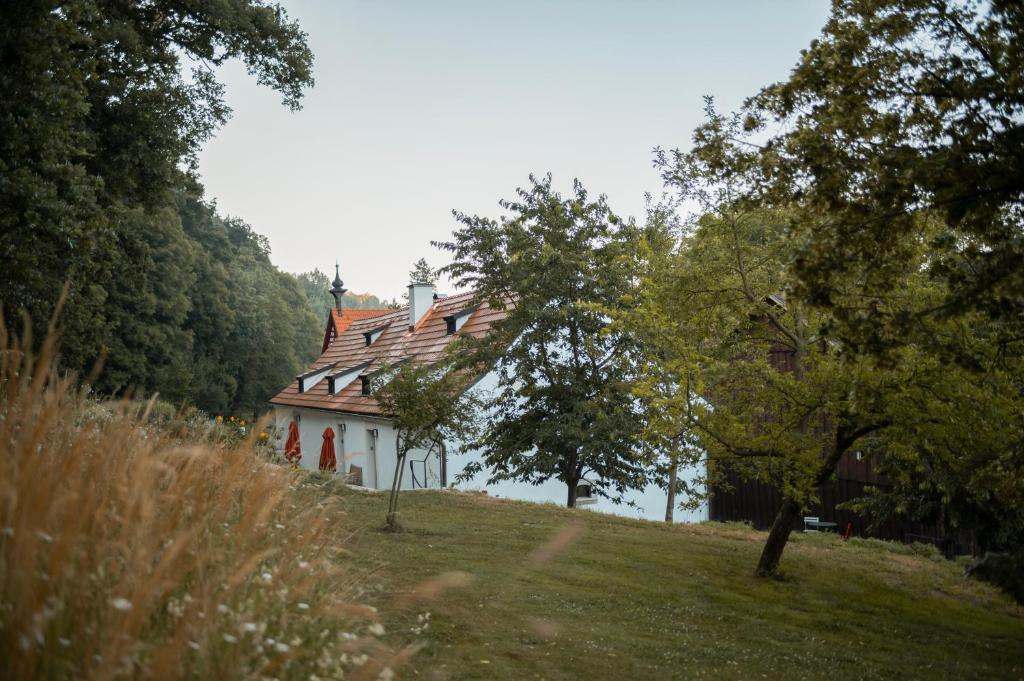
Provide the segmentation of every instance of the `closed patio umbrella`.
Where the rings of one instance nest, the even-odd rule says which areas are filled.
[[[294,464],[298,464],[301,458],[301,450],[299,430],[297,421],[293,420],[289,425],[288,436],[286,441],[284,455],[287,460]]]
[[[332,427],[328,426],[323,432],[323,441],[319,463],[319,470],[324,471],[336,472],[337,466],[334,443],[334,432]]]

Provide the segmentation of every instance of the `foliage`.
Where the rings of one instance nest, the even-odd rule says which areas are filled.
[[[591,483],[596,494],[618,499],[625,490],[644,486],[647,460],[641,449],[642,415],[630,392],[635,348],[629,333],[606,331],[608,318],[601,308],[620,305],[632,286],[639,228],[613,214],[603,196],[592,201],[579,180],[574,183],[572,196],[564,198],[552,189],[550,176],[539,180],[531,176],[531,187],[517,190],[517,200],[500,202],[510,214],[497,220],[455,213],[461,225],[451,241],[434,244],[452,254],[454,262],[440,270],[496,307],[506,307],[509,313],[473,351],[474,363],[495,367],[499,382],[488,407],[488,425],[476,446],[483,447],[483,459],[464,469],[471,476],[487,469],[491,480],[519,480],[536,484],[553,477],[567,484],[567,505],[574,506],[577,485],[582,479]]]
[[[409,279],[410,283],[421,283],[434,284],[437,280],[437,270],[431,267],[425,258],[421,258],[414,263],[409,273]]]
[[[312,84],[312,58],[305,35],[280,7],[257,0],[229,0],[185,5],[164,0],[128,4],[101,0],[75,0],[55,6],[34,0],[5,6],[0,48],[5,56],[0,72],[0,247],[0,303],[11,328],[22,329],[23,313],[34,323],[35,338],[41,338],[65,280],[71,284],[61,321],[67,341],[61,351],[61,366],[85,374],[103,357],[107,364],[95,387],[109,393],[132,386],[144,391],[159,390],[172,400],[187,399],[195,389],[213,396],[202,404],[256,404],[256,391],[244,377],[233,387],[218,375],[189,387],[189,321],[197,317],[192,285],[207,285],[205,256],[178,223],[173,193],[183,188],[189,196],[199,195],[195,172],[198,149],[230,114],[214,69],[230,59],[241,59],[258,82],[278,90],[289,108],[297,108],[304,88]],[[221,371],[202,348],[197,373]]]
[[[351,540],[351,529],[341,510],[284,468],[265,463],[252,451],[253,437],[236,447],[209,445],[167,434],[137,402],[94,401],[54,369],[52,335],[34,359],[29,348],[11,340],[0,324],[0,529],[0,652],[6,678],[31,679],[190,678],[284,679],[337,678],[354,670],[374,641],[363,634],[375,614],[354,601],[351,553],[343,549]]]
[[[448,355],[437,362],[425,363],[409,360],[397,366],[385,367],[376,378],[377,385],[373,392],[383,412],[389,416],[396,438],[396,468],[393,478],[386,523],[389,529],[397,529],[397,506],[407,455],[414,449],[428,449],[446,441],[467,442],[477,435],[480,403],[470,388],[475,377],[470,371],[455,369],[455,355]]]
[[[923,318],[980,312],[1003,324],[999,331],[1009,338],[1020,338],[1024,305],[1024,165],[1021,160],[1024,107],[1024,16],[1017,1],[953,2],[946,0],[836,0],[821,36],[809,45],[787,80],[764,88],[746,103],[746,128],[757,131],[762,146],[749,152],[763,174],[755,189],[776,204],[797,204],[826,221],[792,221],[799,250],[794,262],[801,297],[830,309],[845,341],[852,347],[877,354],[912,339],[928,342],[917,322]],[[947,228],[930,234],[927,271],[945,289],[944,298],[910,316],[885,305],[914,256],[923,214],[939,215]]]

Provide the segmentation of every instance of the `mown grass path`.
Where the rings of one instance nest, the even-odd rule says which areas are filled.
[[[327,486],[340,497],[356,535],[354,561],[365,571],[366,601],[381,609],[389,642],[426,644],[400,676],[433,679],[849,679],[1024,679],[1024,610],[988,586],[963,578],[961,565],[842,542],[833,536],[797,536],[783,558],[784,579],[769,582],[751,577],[764,534],[733,526],[675,526],[450,492],[403,493],[400,534],[381,533],[387,497]],[[425,602],[409,604],[410,595],[430,577],[455,571],[473,575],[468,586],[450,589]],[[530,554],[568,527],[578,527],[576,540],[540,566]],[[430,613],[428,628],[421,630],[425,613]]]

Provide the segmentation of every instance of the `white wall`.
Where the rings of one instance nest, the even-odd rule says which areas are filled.
[[[278,406],[274,410],[278,433],[277,450],[283,452],[290,421],[298,415],[301,451],[300,466],[310,470],[318,470],[324,430],[331,426],[335,435],[334,443],[339,473],[347,473],[353,464],[362,468],[364,486],[377,489],[390,489],[397,461],[395,434],[388,420],[302,408]],[[426,483],[428,487],[440,488],[440,463],[434,455],[427,459]],[[413,481],[408,461],[421,461],[428,452],[421,450],[411,450],[403,470],[402,489],[411,489]],[[421,466],[416,463],[416,478],[422,477]],[[377,429],[377,437],[373,438],[368,431]]]

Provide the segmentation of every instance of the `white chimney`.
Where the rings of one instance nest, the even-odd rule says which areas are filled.
[[[434,288],[434,284],[413,282],[408,287],[409,313],[409,325],[410,329],[414,327],[430,309],[433,303]]]

